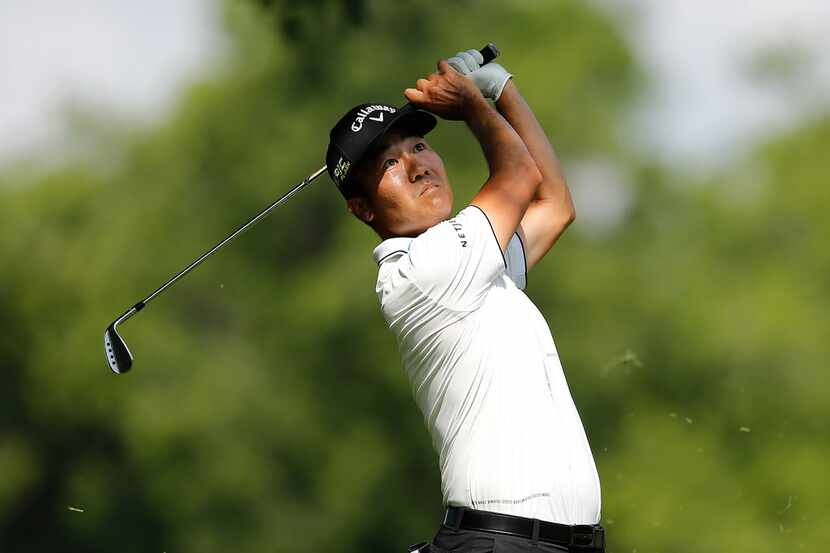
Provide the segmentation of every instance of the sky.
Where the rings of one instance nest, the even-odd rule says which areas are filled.
[[[794,122],[820,108],[830,92],[830,56],[819,54],[830,51],[830,2],[819,0],[752,0],[748,2],[722,0],[594,0],[625,23],[625,31],[650,80],[650,94],[632,116],[629,130],[638,144],[679,166],[716,165],[738,155],[747,144]],[[114,0],[78,0],[74,2],[0,0],[0,164],[44,152],[68,139],[60,115],[70,99],[142,122],[160,118],[174,105],[176,95],[185,84],[210,68],[225,47],[217,3],[207,0],[145,0],[139,3]],[[760,51],[791,53],[790,58],[802,62],[786,82],[750,80],[747,69]]]
[[[114,0],[77,0],[70,2],[55,0],[0,0],[0,164],[38,150],[45,150],[67,139],[61,114],[70,100],[140,121],[161,117],[173,106],[178,91],[222,53],[223,41],[216,4],[199,0],[144,0],[137,2]]]
[[[650,93],[636,114],[635,123],[640,142],[677,166],[724,164],[762,137],[781,130],[818,111],[830,109],[830,41],[830,3],[826,0],[599,0],[601,4],[625,21],[626,33],[650,79]],[[757,59],[790,59],[799,63],[789,71],[789,78],[777,83],[771,78],[752,78],[750,68],[758,66]]]

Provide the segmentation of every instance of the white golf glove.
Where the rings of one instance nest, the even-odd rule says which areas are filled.
[[[467,76],[474,82],[485,97],[497,102],[508,80],[513,76],[497,63],[491,62],[481,67],[483,57],[479,51],[472,49],[465,52],[460,52],[447,60],[450,66],[463,75]]]

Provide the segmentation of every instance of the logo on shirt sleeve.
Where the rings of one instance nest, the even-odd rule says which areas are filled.
[[[467,247],[467,240],[464,231],[463,225],[454,218],[452,218],[448,221],[452,227],[455,231],[460,241],[461,247]]]

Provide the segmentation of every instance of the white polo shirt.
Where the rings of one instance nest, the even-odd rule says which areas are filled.
[[[372,252],[380,267],[376,289],[385,319],[395,335],[405,371],[439,457],[444,503],[568,524],[599,523],[601,504],[599,479],[590,447],[563,373],[558,353],[545,319],[523,291],[526,284],[526,267],[523,246],[516,233],[503,256],[487,216],[477,206],[469,205],[453,217],[430,228],[416,238],[398,237],[385,240]]]

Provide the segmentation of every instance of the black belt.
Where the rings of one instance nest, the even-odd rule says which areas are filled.
[[[444,520],[444,525],[456,529],[477,530],[527,538],[578,549],[602,549],[605,543],[604,534],[604,528],[600,524],[588,525],[565,525],[541,520],[452,506],[447,509]]]

